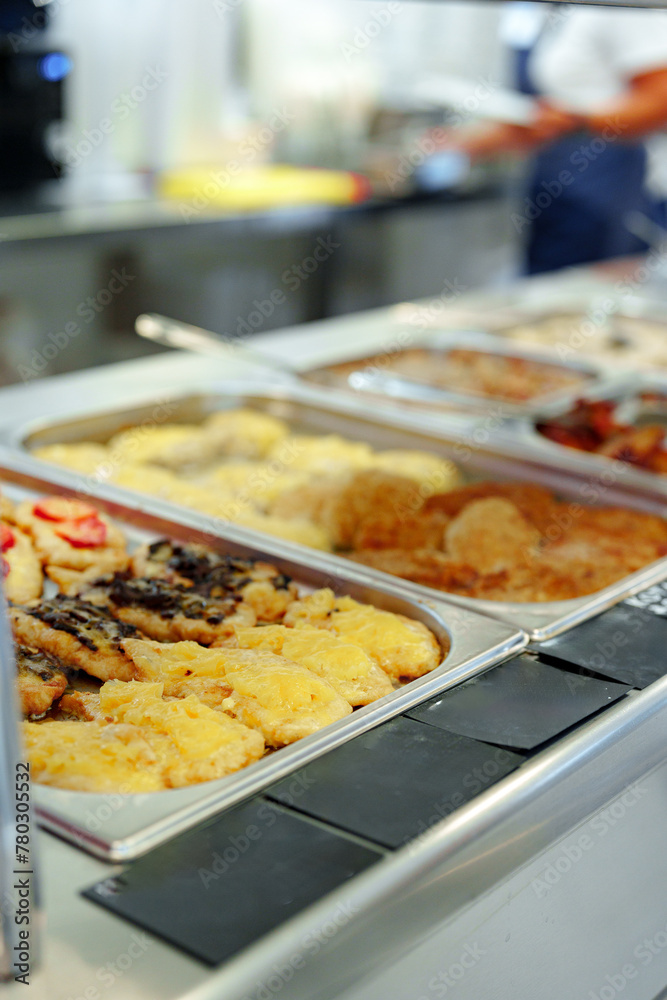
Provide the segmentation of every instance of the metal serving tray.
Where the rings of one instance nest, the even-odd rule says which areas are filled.
[[[261,384],[226,382],[199,394],[188,392],[169,401],[163,420],[196,422],[215,410],[246,406],[284,418],[297,432],[334,433],[366,442],[378,449],[406,448],[430,450],[457,463],[469,479],[519,479],[540,483],[576,501],[624,505],[665,515],[665,501],[656,493],[626,492],[624,484],[629,467],[609,477],[607,468],[600,474],[571,461],[568,454],[552,457],[514,436],[500,442],[494,439],[493,424],[463,427],[441,421],[432,424],[403,412],[378,416],[369,406],[355,405],[341,397],[324,402],[316,391],[300,386],[269,389]],[[534,641],[549,638],[667,577],[667,557],[596,593],[576,599],[537,603],[504,602],[462,597],[404,581],[365,567],[358,568],[378,585],[390,581],[420,598],[447,602],[498,618],[528,632]],[[127,400],[123,408],[19,425],[5,430],[3,441],[13,449],[28,449],[52,443],[88,440],[107,441],[117,430],[156,419],[156,400],[144,398]],[[70,474],[70,483],[81,492],[104,497],[110,488],[88,478]],[[350,562],[341,557],[317,553],[319,565],[329,565],[333,574],[350,572]],[[153,502],[141,493],[114,490],[114,495],[147,510]],[[56,466],[31,458],[36,474],[52,478]],[[189,512],[207,531],[218,532],[220,521]],[[280,544],[268,535],[251,533],[255,545],[264,548]],[[183,520],[185,508],[166,503],[171,518]],[[296,545],[300,558],[313,559],[312,552]],[[101,400],[101,404],[113,405],[113,400]]]
[[[211,531],[201,527],[201,519],[175,519],[169,506],[146,498],[133,509],[121,491],[109,489],[107,499],[95,499],[96,505],[115,519],[126,532],[132,546],[165,535],[183,541],[198,541],[237,556],[269,559],[297,581],[304,592],[325,586],[381,608],[409,616],[426,624],[450,651],[437,669],[320,731],[274,753],[228,777],[182,789],[139,795],[99,794],[67,791],[35,784],[33,797],[41,825],[101,858],[117,861],[134,858],[191,826],[253,794],[324,753],[392,717],[486,669],[521,650],[528,640],[525,634],[502,623],[465,611],[439,598],[423,601],[404,593],[401,587],[386,579],[375,586],[351,563],[319,568],[317,554],[275,541],[265,551],[257,534],[235,529]],[[48,477],[37,474],[29,462],[0,458],[0,481],[8,497],[17,499],[53,492],[68,496],[80,496],[74,477],[56,472]]]
[[[571,404],[584,393],[588,395],[607,392],[626,378],[592,360],[561,361],[552,353],[522,344],[507,342],[492,334],[473,330],[439,331],[425,335],[407,327],[390,330],[384,347],[349,356],[328,358],[325,364],[298,370],[299,378],[335,390],[386,398],[423,407],[468,411],[474,413],[486,413],[489,409],[501,407],[505,417],[549,412]],[[580,374],[587,379],[577,388],[555,393],[546,393],[523,402],[514,402],[495,397],[443,388],[410,377],[390,368],[389,361],[407,350],[422,349],[443,357],[455,347],[538,362]],[[358,361],[358,370],[346,377],[335,370],[335,366]],[[387,359],[387,366],[369,364],[377,357]]]
[[[570,405],[561,407],[556,411],[552,410],[506,423],[498,434],[498,441],[512,440],[524,442],[531,452],[541,453],[547,462],[558,461],[567,455],[572,470],[584,475],[595,469],[600,475],[608,473],[620,461],[599,454],[578,450],[555,442],[541,434],[535,426],[542,419],[551,419],[566,415],[571,409]],[[656,375],[638,375],[632,383],[594,398],[612,400],[628,408],[628,423],[633,423],[632,414],[633,405],[642,392],[656,392],[664,395],[667,401],[667,378]],[[651,493],[667,498],[667,476],[627,464],[623,476],[624,489],[645,493]],[[667,429],[667,405],[653,422],[664,423]],[[593,399],[587,392],[581,397],[587,401]]]

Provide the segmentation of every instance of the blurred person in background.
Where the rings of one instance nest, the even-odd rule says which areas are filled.
[[[587,8],[564,3],[523,3],[511,3],[501,23],[501,36],[513,53],[517,89],[536,98],[537,110],[530,126],[488,122],[460,134],[450,133],[443,145],[464,152],[473,160],[492,158],[507,152],[532,157],[529,185],[521,212],[513,217],[516,228],[527,237],[526,270],[532,274],[644,251],[647,246],[627,229],[626,221],[630,212],[641,212],[654,221],[661,221],[665,203],[647,187],[648,154],[644,139],[667,124],[667,13],[660,11]]]

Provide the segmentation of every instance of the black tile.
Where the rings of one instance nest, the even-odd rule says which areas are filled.
[[[181,836],[141,858],[119,875],[87,889],[83,895],[209,964],[217,965],[380,859],[382,854],[257,798]]]
[[[561,635],[534,646],[540,657],[581,667],[641,689],[656,681],[667,673],[667,620],[646,610],[621,604]]]
[[[407,713],[410,717],[464,736],[513,748],[529,750],[551,739],[619,698],[628,690],[627,686],[567,672],[524,655],[515,658],[454,689],[439,696]]]
[[[269,788],[266,795],[308,814],[386,846],[396,848],[417,836],[520,765],[524,759],[508,751],[449,733],[405,717],[398,717],[378,727],[319,758],[301,771]]]

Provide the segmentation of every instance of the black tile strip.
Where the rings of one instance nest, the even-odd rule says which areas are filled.
[[[542,660],[580,667],[617,681],[642,689],[667,674],[667,621],[649,611],[625,604],[621,604],[561,635],[534,646]]]
[[[561,734],[620,698],[629,690],[628,686],[567,672],[526,655],[521,655],[409,711],[407,716],[463,736],[514,749],[531,750]]]
[[[266,796],[316,818],[390,848],[397,848],[413,839],[518,767],[524,758],[505,749],[490,746],[405,717],[398,717],[342,745],[265,791]]]
[[[208,965],[216,966],[382,858],[383,852],[361,844],[258,797],[159,847],[131,865],[119,875],[96,884],[82,895],[176,946]],[[347,923],[351,915],[341,911],[340,920]]]

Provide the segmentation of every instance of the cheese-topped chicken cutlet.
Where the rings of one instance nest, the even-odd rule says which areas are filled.
[[[231,686],[226,679],[225,656],[219,648],[206,648],[193,641],[186,640],[174,643],[165,643],[141,639],[127,639],[123,645],[124,652],[133,662],[135,679],[149,683],[158,682],[164,685],[164,696],[180,698],[193,694],[209,707],[219,709],[224,699],[231,694]]]
[[[176,471],[204,464],[212,460],[216,453],[211,444],[205,440],[200,427],[188,424],[160,424],[162,425],[132,427],[122,431],[112,437],[106,446],[110,457],[116,466],[123,466],[127,464],[149,464]]]
[[[328,681],[296,663],[270,652],[223,647],[206,650],[186,642],[169,645],[139,640],[124,642],[124,650],[136,664],[136,675],[146,680],[158,680],[165,685],[165,693],[181,694],[189,690],[197,692],[203,701],[232,715],[250,727],[260,731],[269,745],[279,747],[300,739],[349,714],[353,709]]]
[[[41,562],[34,549],[29,536],[15,525],[0,521],[0,549],[2,553],[2,569],[4,577],[4,589],[7,599],[15,603],[22,603],[39,597],[42,593],[43,577]]]
[[[29,647],[18,643],[15,649],[18,691],[22,713],[27,717],[44,715],[52,706],[55,701],[62,696],[68,684],[68,679],[59,660],[42,650]]]
[[[260,561],[249,560],[219,553],[203,545],[174,543],[166,538],[139,549],[132,561],[133,573],[139,577],[162,577],[176,584],[190,584],[194,591],[212,599],[227,599],[236,595],[253,608],[259,622],[272,622],[281,618],[287,607],[297,595],[296,585],[273,565]]]
[[[86,475],[95,476],[102,480],[108,477],[112,467],[110,451],[104,445],[92,442],[65,444],[54,444],[41,447],[32,451],[32,455],[38,459],[60,465]]]
[[[435,637],[423,623],[358,602],[348,596],[336,597],[331,589],[325,588],[290,604],[283,623],[289,627],[299,628],[305,625],[328,630],[342,640],[348,641],[362,648],[391,679],[397,681],[417,678],[437,667],[448,651],[441,649]]]
[[[110,681],[101,688],[98,696],[89,695],[89,702],[100,701],[97,713],[104,721],[48,720],[42,723],[24,723],[24,739],[33,777],[39,782],[78,791],[140,793],[180,787],[226,776],[261,758],[264,752],[264,741],[259,733],[225,714],[210,709],[193,696],[175,700],[164,699],[162,684]]]
[[[9,612],[15,636],[18,642],[41,650],[55,657],[67,667],[81,669],[100,680],[118,679],[128,681],[133,677],[133,665],[120,647],[123,639],[136,637],[140,634],[134,626],[116,619],[105,609],[81,600],[63,595],[58,595],[53,598],[32,602],[22,606],[10,608]]]
[[[271,415],[245,408],[217,412],[208,417],[202,425],[202,431],[207,440],[213,443],[216,454],[249,459],[261,459],[271,454],[274,448],[287,438],[288,426],[284,421]]]
[[[16,523],[31,537],[33,545],[45,568],[45,573],[63,589],[74,588],[76,584],[104,573],[125,569],[129,562],[124,534],[107,517],[88,504],[79,500],[53,496],[36,501],[26,500],[18,505],[15,512]]]
[[[163,642],[173,642],[181,640],[192,640],[207,646],[233,635],[235,625],[253,626],[256,621],[255,610],[242,600],[239,593],[217,598],[208,597],[196,591],[191,585],[183,586],[158,577],[131,578],[128,573],[117,573],[112,576],[102,577],[80,595],[82,599],[98,606],[106,607],[115,617],[136,627],[145,635]]]
[[[368,704],[391,692],[393,688],[390,679],[362,648],[350,641],[346,641],[325,630],[304,625],[298,628],[290,628],[280,625],[270,625],[254,628],[235,628],[236,638],[240,649],[258,649],[270,651],[298,663],[327,680],[338,693],[353,707]]]

